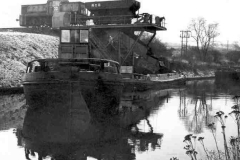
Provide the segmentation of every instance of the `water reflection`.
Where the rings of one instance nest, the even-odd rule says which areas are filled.
[[[0,130],[5,130],[11,128],[17,128],[22,126],[24,117],[25,116],[26,108],[25,103],[25,99],[24,95],[20,94],[17,94],[13,95],[0,95]]]
[[[122,97],[120,105],[117,112],[104,112],[104,122],[101,116],[93,116],[91,110],[88,110],[73,114],[69,111],[46,109],[48,108],[28,108],[24,121],[23,128],[16,131],[16,134],[18,138],[18,144],[25,147],[25,155],[26,159],[31,159],[36,153],[40,160],[50,156],[52,160],[70,159],[73,160],[86,160],[88,156],[99,160],[102,159],[116,159],[131,160],[136,159],[136,152],[146,152],[144,151],[159,149],[161,145],[162,134],[154,133],[154,129],[148,119],[150,113],[157,109],[164,99],[169,98],[169,92],[165,90],[163,91],[152,91],[144,92],[124,93]],[[144,119],[147,121],[150,129],[148,132],[143,132],[138,129],[137,124]]]
[[[122,124],[127,125],[131,124],[130,125],[132,126],[138,124],[140,121],[145,119],[148,123],[148,118],[149,117],[151,112],[153,112],[157,111],[160,106],[164,103],[164,100],[169,98],[171,91],[172,90],[158,90],[160,91],[148,90],[150,91],[140,92],[125,92],[122,96],[120,106],[121,118],[120,117]],[[151,129],[151,133],[152,131],[153,130],[150,124],[149,123],[148,124]]]
[[[234,84],[220,85],[211,80],[209,81],[196,81],[188,82],[186,88],[173,90],[152,91],[142,92],[126,92],[122,95],[120,105],[116,105],[109,111],[101,112],[100,116],[94,116],[101,108],[100,104],[97,112],[92,109],[79,111],[73,110],[72,111],[42,108],[36,108],[26,109],[25,101],[23,95],[9,96],[4,98],[0,98],[0,121],[1,129],[5,130],[0,132],[0,148],[3,154],[9,151],[8,157],[0,153],[1,159],[16,159],[23,160],[27,158],[36,160],[40,154],[40,159],[87,159],[104,159],[108,160],[117,159],[136,159],[140,160],[147,159],[169,159],[176,156],[180,159],[189,159],[185,153],[183,139],[186,135],[192,133],[195,135],[204,137],[206,141],[206,148],[210,150],[214,150],[216,146],[212,135],[212,131],[206,126],[210,123],[215,122],[216,126],[214,133],[216,133],[219,149],[223,146],[221,130],[221,127],[213,116],[220,110],[224,111],[226,114],[231,112],[231,108],[236,102],[232,99],[234,95],[239,95],[240,85]],[[236,125],[232,117],[228,117],[226,124],[227,127],[226,132],[227,136],[234,136],[236,131]],[[201,146],[197,145],[199,159],[204,159],[201,155]],[[16,136],[12,134],[12,128],[20,128],[14,131]],[[11,144],[11,149],[7,149],[8,144]],[[5,120],[2,115],[6,115]]]
[[[192,133],[197,134],[203,133],[203,128],[209,126],[207,125],[216,121],[214,117],[215,113],[213,112],[212,101],[212,94],[214,89],[213,87],[214,83],[213,82],[215,81],[193,81],[190,87],[185,91],[180,91],[179,94],[180,101],[179,104],[179,109],[178,111],[180,119],[184,122],[187,131]]]
[[[217,81],[215,84],[217,89],[217,93],[227,93],[234,96],[236,95],[240,95],[240,88],[239,81],[226,80],[224,81]]]

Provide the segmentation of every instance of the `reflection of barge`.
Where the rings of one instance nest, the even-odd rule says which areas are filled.
[[[94,110],[90,110],[87,108],[82,108],[80,112],[76,112],[73,115],[70,108],[62,108],[61,110],[41,107],[37,109],[33,108],[28,108],[24,121],[23,128],[18,137],[21,142],[21,146],[25,147],[26,157],[32,158],[30,154],[34,152],[38,154],[38,157],[42,158],[49,156],[55,159],[63,159],[67,160],[82,159],[86,160],[89,157],[93,157],[97,159],[111,159],[116,156],[120,159],[128,159],[130,160],[135,159],[135,154],[132,150],[137,147],[143,152],[149,150],[149,146],[153,150],[161,147],[161,142],[162,134],[153,133],[153,128],[148,132],[135,131],[130,127],[137,124],[141,120],[147,119],[149,112],[156,106],[147,106],[143,108],[138,104],[138,109],[131,109],[128,107],[133,107],[134,100],[132,100],[132,104],[128,106],[124,105],[128,109],[124,109],[116,103],[113,103],[111,108],[109,108],[107,112],[102,113],[101,116],[96,116]],[[105,104],[99,104],[98,108],[103,108]],[[149,97],[147,92],[146,95],[142,95],[141,97]],[[129,92],[123,97],[129,97]],[[143,103],[147,98],[145,98],[142,99]],[[138,98],[137,103],[142,100]],[[152,98],[148,99],[150,103]]]
[[[137,124],[142,120],[147,120],[150,114],[151,113],[158,109],[161,105],[169,96],[172,91],[171,89],[167,90],[150,90],[142,92],[123,92],[121,99],[120,106],[120,112],[122,112],[125,114],[121,114],[121,123],[127,125],[127,124],[132,126]]]

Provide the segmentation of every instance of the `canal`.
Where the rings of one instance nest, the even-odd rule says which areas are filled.
[[[154,90],[143,92],[129,92],[123,93],[117,114],[114,113],[115,118],[109,117],[113,114],[109,113],[100,119],[92,117],[92,125],[87,129],[87,133],[82,134],[86,128],[87,118],[72,117],[74,122],[69,126],[62,125],[64,117],[63,118],[51,111],[47,112],[32,109],[28,109],[24,95],[2,95],[0,99],[0,159],[9,160],[15,159],[22,160],[28,159],[68,160],[121,160],[168,160],[173,157],[177,157],[181,160],[190,159],[184,148],[187,144],[183,142],[185,135],[192,134],[198,137],[204,137],[204,144],[207,150],[217,152],[216,148],[216,144],[213,137],[213,132],[216,137],[218,148],[223,151],[223,137],[221,124],[215,116],[217,111],[223,111],[228,117],[224,119],[227,141],[229,142],[231,136],[237,136],[237,126],[233,117],[228,114],[232,111],[231,107],[238,103],[233,97],[240,94],[240,85],[228,83],[224,84],[215,84],[214,80],[205,80],[201,81],[189,81],[185,87],[174,89],[170,89],[155,91]],[[207,159],[202,146],[197,139],[193,140],[193,144],[196,149],[198,158]],[[68,135],[81,139],[81,142],[74,142]],[[210,123],[215,123],[213,128],[209,127]],[[84,125],[84,129],[80,127]],[[72,135],[73,132],[77,134]]]

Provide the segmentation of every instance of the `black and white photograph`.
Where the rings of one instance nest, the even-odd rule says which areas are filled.
[[[2,0],[0,8],[0,160],[7,160],[240,160],[240,43],[239,0],[59,0]]]

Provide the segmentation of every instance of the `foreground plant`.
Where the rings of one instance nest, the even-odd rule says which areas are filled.
[[[237,129],[238,137],[239,139],[240,133],[240,109],[239,105],[235,105],[233,106],[232,107],[232,112],[229,113],[230,116],[232,116],[237,125]]]
[[[239,158],[239,140],[240,139],[233,137],[230,138],[230,144],[231,146],[230,150],[232,154],[232,159],[235,160],[239,160],[240,156]]]
[[[183,148],[186,150],[186,154],[193,160],[197,160],[197,156],[196,158],[197,153],[194,147],[192,142],[192,138],[196,139],[194,138],[197,138],[191,134],[187,135],[186,135],[183,142],[185,142],[187,145]]]
[[[232,98],[236,100],[237,104],[233,106],[232,107],[232,112],[229,113],[230,117],[231,115],[235,121],[237,125],[237,137],[235,137],[231,136],[229,142],[230,147],[228,147],[228,141],[227,141],[225,129],[226,129],[226,119],[229,117],[222,111],[216,112],[215,118],[220,122],[222,130],[224,143],[224,152],[220,151],[217,142],[216,135],[216,131],[215,124],[211,122],[208,126],[211,130],[216,146],[217,152],[215,151],[208,151],[205,146],[204,143],[204,137],[199,137],[198,140],[201,144],[205,152],[207,159],[208,160],[224,160],[222,159],[231,160],[240,160],[240,105],[238,105],[239,100],[240,96],[236,96]],[[184,142],[188,144],[184,148],[186,151],[187,149],[186,153],[191,159],[192,160],[197,160],[197,156],[196,158],[197,153],[193,145],[192,140],[197,138],[191,134],[190,134],[186,136],[185,135]]]
[[[221,151],[220,152],[220,159],[219,158],[219,153],[214,150],[210,150],[212,151],[208,151],[209,157],[210,160],[219,160],[224,160],[225,156],[225,153]]]
[[[224,116],[224,112],[222,111],[218,111],[220,112],[216,112],[216,115],[214,117],[218,119],[221,124],[222,131],[223,135],[224,143],[224,148],[225,152],[226,160],[230,160],[230,156],[227,143],[226,136],[225,128],[226,128],[225,124],[227,117],[228,116]]]
[[[233,117],[234,120],[237,125],[237,133],[238,133],[237,137],[233,137],[233,135],[230,139],[230,145],[232,146],[231,151],[233,156],[233,160],[238,160],[240,159],[239,155],[240,157],[239,151],[240,153],[239,147],[240,149],[239,145],[240,147],[240,141],[239,143],[240,139],[240,106],[238,104],[238,100],[239,96],[235,97],[232,98],[237,99],[237,104],[233,106],[232,107],[232,112],[229,113],[229,115]]]
[[[209,160],[209,156],[207,150],[206,149],[203,141],[204,137],[199,137],[198,140],[201,144],[202,145],[205,152],[208,160]]]
[[[211,130],[215,143],[218,154],[219,160],[221,159],[220,156],[220,150],[219,150],[216,138],[216,129],[214,123],[209,124],[208,126]]]

